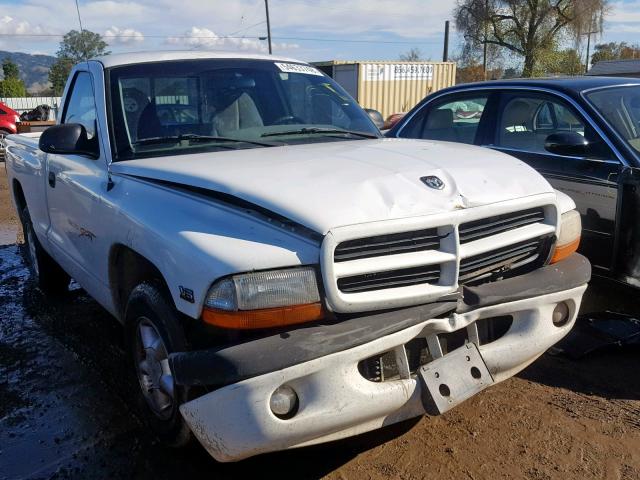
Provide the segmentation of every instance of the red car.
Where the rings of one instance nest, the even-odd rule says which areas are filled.
[[[0,102],[0,136],[17,133],[17,129],[16,125],[19,121],[19,117],[18,113],[9,107],[4,104]]]

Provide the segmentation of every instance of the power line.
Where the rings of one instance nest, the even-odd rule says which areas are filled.
[[[235,35],[239,33],[250,29],[260,25],[266,23],[266,19],[246,27],[240,29],[227,35],[227,37]],[[194,37],[189,37],[192,38]]]
[[[334,39],[314,37],[274,36],[273,36],[272,38],[278,40],[312,41],[317,42],[354,43],[373,44],[409,44],[413,45],[420,44],[437,44],[441,43],[440,39],[403,41],[391,40],[375,40],[353,39]],[[265,37],[257,36],[247,36],[225,35],[218,36],[202,35],[175,35],[141,34],[145,38],[156,38],[195,39],[208,39],[212,40],[233,39],[254,39],[259,40]],[[62,38],[64,34],[15,34],[0,33],[0,37],[7,37]],[[110,34],[100,35],[104,38],[141,38],[138,35]]]

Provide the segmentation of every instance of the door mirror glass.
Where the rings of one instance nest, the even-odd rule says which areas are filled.
[[[589,153],[589,143],[583,135],[575,132],[562,132],[560,133],[555,133],[547,136],[544,145],[546,151],[556,155],[583,157]]]
[[[41,134],[39,141],[39,149],[46,153],[59,154],[74,154],[88,156],[92,158],[99,158],[99,149],[96,135],[89,140],[86,128],[82,125],[75,122],[51,126]]]

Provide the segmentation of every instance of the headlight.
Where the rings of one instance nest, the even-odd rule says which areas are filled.
[[[19,116],[18,115],[14,115],[14,123],[20,123],[20,121],[21,121]]]
[[[580,243],[581,231],[581,218],[579,212],[576,210],[572,210],[562,214],[561,218],[560,229],[556,243],[554,252],[550,263],[556,263],[566,258],[570,255],[576,252]]]
[[[216,282],[208,292],[203,313],[203,321],[222,328],[247,329],[268,328],[302,323],[321,319],[323,315],[314,268],[303,267],[235,275]]]

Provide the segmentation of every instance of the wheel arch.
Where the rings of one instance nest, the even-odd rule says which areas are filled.
[[[131,293],[136,286],[146,281],[151,281],[158,282],[166,295],[167,300],[175,306],[169,287],[163,275],[158,267],[146,257],[127,246],[122,244],[116,244],[111,247],[109,255],[109,285],[113,299],[114,306],[119,320],[124,323],[125,319],[125,311],[128,299]]]
[[[27,205],[26,198],[21,184],[18,179],[14,178],[12,182],[13,198],[19,216],[21,216],[24,209]]]

